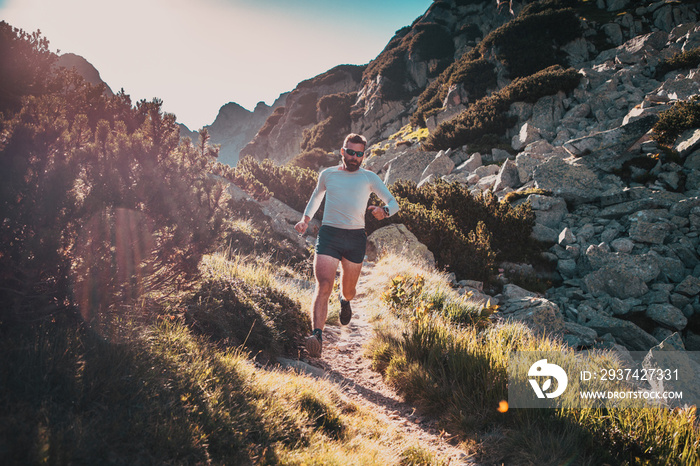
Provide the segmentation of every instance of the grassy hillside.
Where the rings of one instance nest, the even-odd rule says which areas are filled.
[[[465,451],[476,454],[479,462],[492,464],[700,464],[700,433],[695,406],[672,410],[657,407],[609,408],[508,409],[508,359],[512,351],[546,351],[560,354],[564,363],[575,360],[574,352],[561,341],[550,336],[536,335],[523,324],[499,320],[497,308],[479,305],[458,295],[449,287],[445,276],[399,257],[390,256],[383,259],[374,269],[369,287],[377,324],[374,340],[368,350],[378,371],[407,399],[423,410],[440,418],[446,430],[459,438]],[[611,353],[600,352],[595,359],[602,367],[617,367],[617,358]]]

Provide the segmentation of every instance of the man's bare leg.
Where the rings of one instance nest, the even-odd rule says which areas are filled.
[[[324,329],[328,311],[328,303],[332,292],[339,260],[330,256],[316,254],[314,261],[314,273],[316,281],[316,285],[315,292],[312,303],[312,329]]]
[[[343,258],[341,262],[341,296],[348,301],[352,300],[356,294],[356,287],[362,268],[362,263],[354,263],[345,258]]]
[[[341,264],[341,277],[340,310],[340,325],[348,325],[352,317],[352,311],[350,301],[356,294],[356,285],[358,281],[362,265],[362,263],[355,263],[343,258]]]

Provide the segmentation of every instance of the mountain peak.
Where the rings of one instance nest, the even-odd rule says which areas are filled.
[[[73,69],[89,83],[95,85],[104,84],[106,87],[106,94],[110,96],[114,94],[110,87],[102,80],[98,71],[95,67],[82,56],[72,53],[66,53],[59,56],[55,66],[69,69]]]

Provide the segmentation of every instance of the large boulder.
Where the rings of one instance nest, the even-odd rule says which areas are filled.
[[[646,310],[645,315],[654,321],[666,327],[672,328],[676,330],[681,330],[685,328],[688,322],[687,318],[684,315],[681,310],[670,304],[650,304]]]
[[[408,258],[423,264],[431,266],[435,266],[435,261],[433,253],[429,251],[425,245],[419,242],[415,235],[408,230],[403,224],[393,224],[377,230],[370,234],[367,240],[367,248],[366,255],[368,260],[375,261],[382,256],[390,253],[407,256]]]
[[[537,188],[543,189],[551,191],[554,195],[573,203],[588,202],[599,196],[602,189],[602,185],[596,174],[590,169],[582,165],[575,164],[574,162],[570,163],[559,158],[553,157],[536,167],[533,174],[533,178]]]
[[[450,174],[455,166],[454,161],[443,151],[439,151],[433,160],[425,168],[420,176],[421,181],[431,176],[431,175],[437,178]]]
[[[564,332],[564,320],[559,308],[555,303],[544,298],[528,297],[516,299],[508,301],[501,309],[503,315],[509,320],[522,322],[537,334],[556,335],[562,335]]]
[[[659,344],[659,341],[654,337],[646,332],[638,326],[631,322],[613,317],[596,314],[594,314],[588,322],[582,324],[596,331],[598,335],[611,334],[618,343],[633,351],[646,351]]]
[[[399,180],[413,181],[417,184],[422,180],[425,169],[429,164],[435,160],[436,152],[426,152],[417,150],[409,150],[402,153],[387,164],[387,169],[384,181],[385,185],[390,185]]]

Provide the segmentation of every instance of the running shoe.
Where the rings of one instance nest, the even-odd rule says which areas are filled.
[[[341,310],[340,311],[340,321],[341,325],[347,325],[350,321],[352,316],[352,312],[351,308],[350,301],[345,300],[342,296],[339,296]]]
[[[310,357],[317,358],[321,357],[322,349],[322,342],[316,334],[313,334],[305,338],[305,346],[308,353]]]

